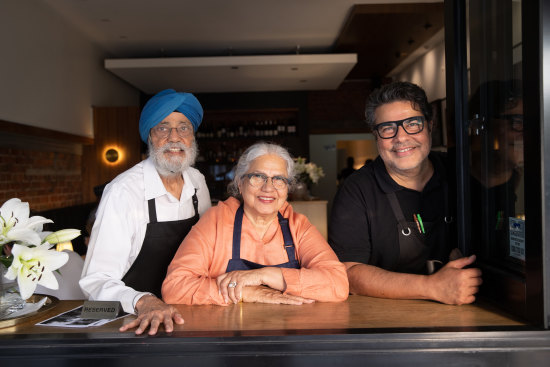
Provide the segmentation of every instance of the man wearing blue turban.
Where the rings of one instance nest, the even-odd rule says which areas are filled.
[[[147,102],[142,111],[139,123],[140,138],[148,145],[148,158],[115,178],[105,189],[98,208],[80,284],[84,292],[90,299],[120,301],[124,310],[138,315],[134,321],[122,327],[121,332],[137,326],[136,334],[140,334],[149,327],[149,334],[154,335],[163,322],[167,332],[173,331],[173,322],[181,324],[184,320],[175,308],[166,304],[160,299],[162,283],[168,266],[181,242],[198,219],[211,205],[209,192],[203,175],[196,169],[192,167],[198,152],[195,135],[203,116],[202,106],[193,94],[177,92],[169,88],[158,93]]]

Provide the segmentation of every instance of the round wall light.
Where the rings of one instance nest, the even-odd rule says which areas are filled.
[[[119,153],[116,149],[110,148],[112,149],[108,149],[105,153],[105,158],[108,162],[113,163],[119,160]]]

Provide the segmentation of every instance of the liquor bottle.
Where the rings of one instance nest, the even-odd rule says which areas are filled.
[[[287,126],[287,130],[289,135],[296,135],[296,125],[294,120],[291,120],[289,125]]]

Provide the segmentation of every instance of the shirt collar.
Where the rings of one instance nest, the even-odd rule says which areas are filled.
[[[195,189],[199,187],[196,184],[192,179],[190,173],[189,175],[189,170],[185,170],[182,174],[184,181],[184,185],[182,191],[181,197],[179,198],[181,203],[182,202],[191,198],[195,193]]]
[[[151,157],[144,161],[143,173],[144,171],[145,199],[147,200],[169,194],[165,187],[155,166]],[[196,185],[191,178],[191,177],[186,169],[182,174],[185,183],[183,188],[181,197],[176,199],[183,201],[192,197],[195,192]]]

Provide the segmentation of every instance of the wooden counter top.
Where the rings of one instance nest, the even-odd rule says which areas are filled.
[[[177,305],[185,319],[185,324],[176,326],[173,335],[179,336],[192,335],[212,335],[218,332],[224,335],[232,334],[245,335],[268,335],[320,333],[342,333],[353,332],[353,329],[372,329],[380,332],[386,329],[390,331],[411,329],[436,330],[475,330],[491,328],[500,329],[507,327],[514,328],[526,325],[520,321],[512,318],[486,305],[478,304],[458,306],[450,306],[430,301],[414,300],[392,300],[351,295],[347,301],[340,303],[317,303],[298,306],[243,303],[224,307],[211,305],[199,306]],[[118,333],[117,329],[124,323],[130,322],[135,316],[130,316],[114,321],[103,326],[80,329],[38,326],[34,326],[35,323],[81,305],[83,301],[61,301],[57,306],[39,317],[17,325],[0,329],[0,335],[50,333]]]
[[[163,367],[186,366],[346,366],[460,366],[465,365],[546,366],[550,357],[550,331],[527,325],[481,302],[472,305],[449,306],[430,301],[410,300],[391,300],[357,296],[352,296],[344,303],[318,303],[299,306],[256,304],[242,304],[227,306],[177,306],[184,316],[185,324],[176,326],[174,333],[159,332],[154,338],[147,335],[136,336],[133,332],[119,333],[118,328],[135,316],[128,316],[99,327],[82,329],[39,327],[34,323],[81,305],[82,301],[62,301],[53,308],[36,318],[14,326],[0,329],[0,366],[5,367],[20,367],[99,366]]]

